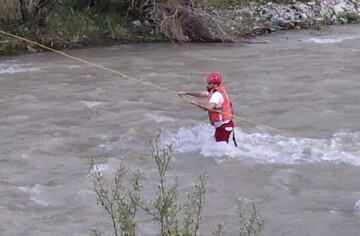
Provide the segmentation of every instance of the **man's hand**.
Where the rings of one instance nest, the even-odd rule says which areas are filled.
[[[178,95],[181,97],[183,97],[187,95],[187,92],[183,91],[180,91],[179,93],[178,91]]]
[[[190,103],[194,105],[199,106],[199,103],[197,101],[193,100],[191,100]]]

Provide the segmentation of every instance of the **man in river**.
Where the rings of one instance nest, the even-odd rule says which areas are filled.
[[[222,85],[222,78],[219,72],[214,71],[214,72],[209,73],[206,79],[207,85],[207,91],[181,91],[177,94],[182,97],[187,95],[202,98],[207,98],[207,102],[203,103],[198,102],[194,101],[193,104],[201,108],[209,113],[210,122],[215,128],[215,132],[214,137],[217,142],[226,142],[228,143],[230,135],[234,128],[234,124],[232,120],[232,108],[230,100],[226,91]],[[234,145],[237,146],[235,140],[233,135]]]

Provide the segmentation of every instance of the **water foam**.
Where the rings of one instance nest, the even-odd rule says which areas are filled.
[[[325,37],[311,38],[305,39],[304,42],[313,43],[323,44],[327,44],[343,42],[344,40],[348,40],[356,38],[354,36],[346,35],[344,36],[329,36]]]
[[[19,187],[17,188],[23,192],[31,194],[30,195],[29,200],[33,201],[38,204],[45,207],[49,205],[50,204],[48,200],[45,198],[43,193],[48,189],[48,187],[37,184],[32,188],[24,187]]]
[[[217,161],[221,161],[222,159],[227,157],[241,159],[246,158],[250,158],[262,163],[296,164],[301,163],[329,162],[334,164],[345,163],[360,166],[360,133],[340,133],[334,134],[330,140],[287,137],[279,135],[272,135],[265,133],[245,133],[239,128],[234,128],[238,146],[236,148],[231,140],[229,144],[223,143],[216,143],[212,137],[214,130],[210,125],[200,124],[193,127],[183,127],[179,129],[177,133],[163,139],[173,139],[174,143],[175,151],[181,153],[198,153],[203,156],[213,158]]]
[[[360,212],[360,199],[355,203],[354,210]]]
[[[96,101],[81,101],[84,105],[90,108],[92,108],[96,106],[102,105],[104,102]]]
[[[12,65],[1,63],[0,64],[0,74],[11,74],[27,72],[35,71],[39,71],[40,69],[41,68],[33,67],[32,67],[28,65],[24,65],[16,64]]]
[[[150,120],[154,120],[158,123],[169,121],[175,121],[175,119],[174,118],[161,115],[159,115],[151,113],[147,113],[146,115],[145,113],[145,118],[146,118]]]

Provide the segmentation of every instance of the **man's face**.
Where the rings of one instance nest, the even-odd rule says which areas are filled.
[[[214,84],[212,83],[207,83],[207,91],[210,92],[212,88],[213,89],[214,88]]]

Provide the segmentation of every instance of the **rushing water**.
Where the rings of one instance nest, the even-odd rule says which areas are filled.
[[[162,144],[173,142],[175,151],[169,174],[178,176],[181,183],[181,193],[191,189],[198,175],[205,172],[209,174],[207,198],[201,228],[202,235],[209,235],[219,222],[225,221],[225,235],[236,235],[237,229],[236,202],[244,198],[246,206],[254,202],[265,218],[265,228],[260,235],[275,236],[287,235],[348,236],[360,235],[360,219],[360,27],[356,25],[330,28],[323,32],[301,31],[284,32],[257,38],[252,42],[267,42],[256,44],[197,44],[175,45],[167,44],[118,46],[65,51],[69,54],[118,71],[134,78],[167,89],[159,89],[70,59],[54,53],[31,54],[0,59],[0,132],[0,233],[5,236],[38,236],[89,235],[90,229],[97,228],[105,232],[111,232],[111,223],[103,210],[97,205],[89,170],[88,157],[95,158],[106,178],[111,179],[120,163],[128,166],[130,170],[142,169],[145,195],[150,196],[156,191],[156,169],[151,159],[149,143],[160,129]],[[205,89],[204,78],[210,70],[218,70],[222,73],[235,110],[236,136],[239,147],[235,148],[232,144],[216,144],[212,139],[213,128],[208,124],[206,113],[187,103],[176,95],[176,91]],[[154,235],[157,227],[144,218],[139,229],[140,235]]]

